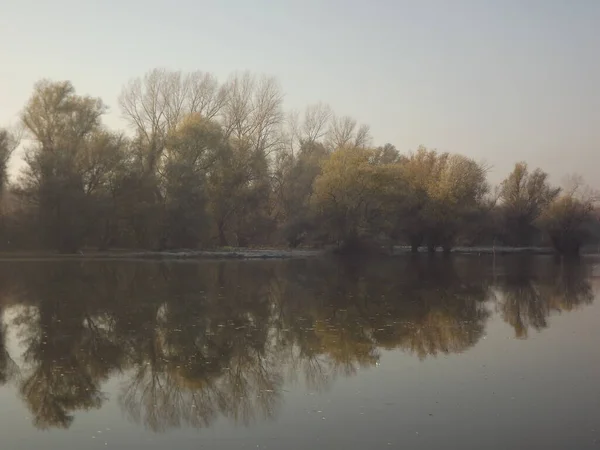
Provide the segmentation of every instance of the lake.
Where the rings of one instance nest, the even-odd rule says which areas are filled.
[[[570,263],[550,257],[421,256],[343,261],[325,258],[267,261],[0,261],[0,418],[1,449],[264,449],[441,449],[600,449],[600,259],[589,257]]]

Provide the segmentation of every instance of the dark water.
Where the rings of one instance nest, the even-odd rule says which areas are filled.
[[[166,449],[256,449],[385,449],[389,448],[524,449],[600,449],[600,261],[592,259],[566,264],[547,258],[429,258],[337,263],[329,260],[245,262],[0,262],[0,304],[3,314],[0,351],[0,449]]]

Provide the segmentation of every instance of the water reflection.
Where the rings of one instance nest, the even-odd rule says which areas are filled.
[[[568,311],[593,301],[588,264],[563,264],[547,259],[517,259],[498,264],[483,258],[441,260],[424,258],[357,262],[311,261],[187,263],[80,262],[4,264],[0,286],[2,294],[1,308],[12,310],[0,328],[0,384],[15,382],[37,428],[70,427],[76,413],[101,407],[107,398],[102,385],[113,376],[123,377],[117,400],[129,419],[157,432],[180,426],[207,427],[221,416],[243,424],[275,417],[282,403],[283,383],[297,381],[316,391],[327,389],[340,376],[346,377],[377,363],[383,350],[399,350],[421,359],[466,351],[479,342],[494,311],[515,329],[515,337],[526,338],[529,330],[546,328],[551,313]],[[20,355],[10,355],[6,346],[7,331],[14,329]]]
[[[589,267],[584,265],[581,261],[573,261],[568,264],[557,262],[550,259],[515,259],[510,265],[505,266],[505,277],[499,277],[497,306],[504,320],[514,328],[516,337],[521,338],[527,338],[530,329],[540,330],[548,326],[547,319],[554,312],[570,311],[582,305],[591,304],[594,298],[591,286],[589,282]]]

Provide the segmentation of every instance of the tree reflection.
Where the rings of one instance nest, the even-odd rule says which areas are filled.
[[[19,369],[9,353],[6,347],[7,329],[6,325],[2,319],[3,317],[2,311],[0,309],[0,387],[12,380],[18,375]]]
[[[512,260],[510,264],[506,264],[506,274],[500,278],[498,285],[500,292],[497,301],[497,307],[505,321],[514,328],[516,337],[521,338],[527,338],[529,329],[540,330],[548,327],[548,319],[553,312],[571,311],[583,305],[592,303],[594,298],[592,288],[589,282],[590,267],[580,261],[558,262],[548,259],[542,260],[538,259],[520,258]]]
[[[15,320],[15,325],[19,326],[21,343],[23,348],[24,374],[20,387],[21,393],[33,415],[36,426],[42,428],[57,427],[66,428],[72,423],[74,411],[99,408],[105,398],[100,389],[100,383],[107,379],[112,369],[119,366],[121,349],[118,343],[112,341],[112,336],[104,322],[99,299],[94,297],[97,285],[75,264],[60,264],[28,269],[19,293],[28,305]]]
[[[529,264],[504,263],[505,272],[495,276],[484,259],[441,259],[420,258],[358,261],[304,260],[247,263],[238,261],[178,263],[93,262],[27,263],[0,280],[0,292],[12,292],[1,305],[18,304],[17,316],[5,325],[15,329],[21,351],[18,368],[6,349],[7,327],[0,326],[0,383],[5,383],[20,370],[19,389],[39,428],[69,427],[78,411],[100,408],[104,402],[103,382],[118,374],[122,380],[117,402],[131,420],[157,432],[177,427],[208,427],[221,416],[241,424],[274,418],[281,404],[284,381],[298,380],[314,391],[326,390],[337,378],[350,376],[379,362],[383,350],[401,350],[422,359],[467,351],[481,339],[494,307],[522,338],[530,328],[542,329],[553,311],[568,311],[593,300],[587,265],[560,265],[550,260]]]
[[[10,278],[6,272],[2,272],[0,275],[0,387],[15,379],[19,374],[19,368],[8,351],[7,346],[7,341],[9,329],[7,322],[6,324],[5,310],[6,306],[10,304],[11,298],[11,294],[8,281]]]
[[[125,384],[121,397],[121,403],[133,419],[155,430],[184,425],[199,427],[208,425],[221,414],[241,423],[249,423],[258,416],[265,418],[272,417],[279,402],[282,379],[270,346],[269,332],[270,306],[259,288],[262,278],[268,277],[268,273],[240,271],[240,264],[219,264],[207,266],[186,265],[166,268],[164,277],[168,300],[154,314],[151,327],[146,328],[149,334],[136,348],[132,367],[133,377]],[[248,289],[248,285],[255,285],[257,289]]]

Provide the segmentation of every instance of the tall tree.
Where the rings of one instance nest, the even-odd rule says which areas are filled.
[[[327,143],[330,150],[352,146],[363,148],[367,148],[371,143],[370,127],[367,125],[358,125],[357,121],[351,117],[347,116],[340,117],[333,115],[331,119],[331,123],[327,137]]]
[[[8,178],[7,170],[9,161],[14,151],[18,146],[20,142],[20,138],[17,134],[13,133],[6,129],[0,128],[0,192],[3,192],[6,186]]]
[[[167,244],[171,247],[182,248],[195,248],[202,240],[206,240],[209,233],[209,226],[207,212],[207,177],[226,146],[225,140],[219,125],[203,117],[197,112],[186,117],[171,135],[167,143],[166,158],[164,172],[166,215],[164,234]]]
[[[548,236],[553,246],[559,253],[567,255],[578,255],[581,247],[591,235],[594,225],[597,220],[594,214],[595,208],[600,200],[600,194],[588,188],[580,177],[573,177],[561,194],[550,202],[537,219],[536,223]]]
[[[379,225],[383,219],[384,191],[389,186],[387,172],[382,170],[379,166],[372,164],[373,150],[358,147],[349,147],[336,150],[323,164],[322,173],[316,178],[313,203],[323,227],[340,243],[350,250],[360,243],[361,238],[372,235],[377,233]]]
[[[512,245],[530,245],[533,241],[536,231],[535,222],[543,211],[560,193],[560,188],[553,188],[548,181],[548,174],[539,169],[530,172],[526,163],[521,162],[516,164],[513,170],[503,182],[500,187],[499,198],[502,211],[503,224],[501,232],[506,242]]]
[[[264,76],[260,77],[255,76],[248,72],[233,75],[226,83],[226,98],[221,113],[221,119],[225,135],[233,141],[244,145],[254,152],[262,152],[268,155],[274,152],[279,141],[279,128],[283,120],[282,104],[283,96],[278,84],[274,78]]]
[[[91,204],[88,198],[95,190],[106,168],[106,152],[112,152],[111,146],[102,144],[101,116],[106,111],[101,99],[76,94],[70,82],[54,82],[43,80],[35,85],[34,92],[22,114],[22,121],[34,143],[28,150],[25,160],[27,166],[21,181],[21,194],[38,210],[39,228],[43,233],[44,244],[64,252],[74,252],[82,245],[89,226],[89,208]]]
[[[315,179],[320,175],[322,164],[330,156],[323,144],[307,140],[302,142],[301,146],[296,155],[289,153],[282,154],[277,162],[272,182],[276,217],[280,224],[283,236],[287,243],[293,247],[299,245],[315,228],[313,213],[310,206],[314,190]]]

